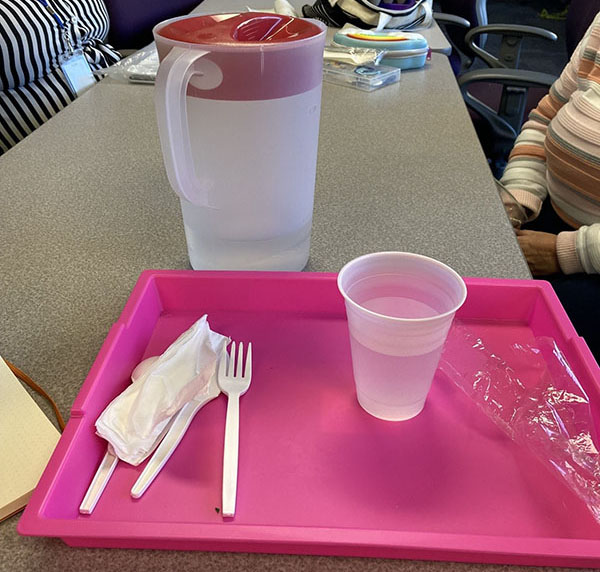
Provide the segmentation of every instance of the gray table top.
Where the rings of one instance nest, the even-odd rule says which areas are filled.
[[[103,81],[0,158],[0,245],[0,324],[0,352],[44,386],[67,414],[109,329],[119,315],[140,271],[149,268],[189,268],[178,200],[169,187],[163,167],[155,124],[151,86],[125,85]],[[400,83],[370,94],[327,83],[324,88],[313,239],[308,271],[337,271],[348,260],[364,252],[390,249],[420,252],[448,263],[463,275],[526,278],[530,275],[504,213],[446,58],[435,53],[426,70],[403,73]],[[32,569],[177,570],[302,570],[500,570],[504,567],[348,558],[84,549],[71,549],[57,539],[21,538],[16,533],[17,516],[0,524],[0,567],[18,572]]]

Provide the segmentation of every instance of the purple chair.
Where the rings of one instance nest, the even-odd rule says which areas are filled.
[[[106,7],[110,18],[110,28],[107,41],[116,48],[122,50],[129,50],[141,48],[153,41],[152,28],[161,21],[174,17],[187,14],[197,6],[201,0],[105,0]]]

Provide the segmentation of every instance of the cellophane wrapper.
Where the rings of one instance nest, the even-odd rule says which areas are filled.
[[[588,395],[553,338],[545,337],[535,338],[531,344],[507,343],[499,349],[496,343],[493,350],[472,326],[455,322],[447,340],[439,367],[440,371],[453,382],[478,405],[481,410],[518,444],[527,449],[560,477],[586,504],[596,520],[600,524],[600,457],[596,446],[593,414]]]

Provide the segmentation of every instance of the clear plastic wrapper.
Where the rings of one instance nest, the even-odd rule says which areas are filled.
[[[110,67],[99,70],[95,73],[123,83],[143,83],[152,84],[154,83],[159,64],[158,55],[154,42],[123,59]]]
[[[508,217],[511,223],[514,228],[520,228],[522,224],[528,220],[528,216],[525,210],[514,197],[501,181],[495,179],[496,186],[500,197],[506,211]]]
[[[324,54],[324,61],[334,61],[357,65],[378,65],[388,50],[380,50],[372,48],[364,48],[334,44],[325,45]]]
[[[341,85],[343,85],[364,91],[372,91],[399,81],[401,71],[399,68],[375,65],[357,65],[335,61],[324,61],[323,68],[323,80]]]
[[[497,346],[493,351],[471,326],[457,322],[449,335],[440,364],[440,370],[472,399],[480,408],[491,419],[518,444],[526,448],[563,480],[587,506],[596,520],[600,524],[600,456],[596,446],[593,413],[589,398],[554,339],[546,337],[535,338],[532,344],[508,343],[499,351]]]

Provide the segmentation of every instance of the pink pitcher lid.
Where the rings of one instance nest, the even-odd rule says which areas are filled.
[[[313,23],[306,20],[283,15],[265,13],[249,12],[238,14],[220,14],[187,18],[174,21],[161,28],[159,32],[160,36],[180,42],[208,45],[212,46],[243,43],[249,45],[260,45],[296,41],[317,36],[321,33],[321,29]]]
[[[300,94],[319,86],[322,80],[322,61],[326,27],[318,22],[271,13],[249,12],[243,13],[186,16],[160,23],[153,29],[160,61],[174,48],[207,50],[208,54],[198,60],[198,70],[200,74],[203,60],[208,60],[222,71],[222,82],[212,89],[200,89],[192,79],[187,87],[187,96],[203,99],[234,100],[242,101],[275,99]]]

